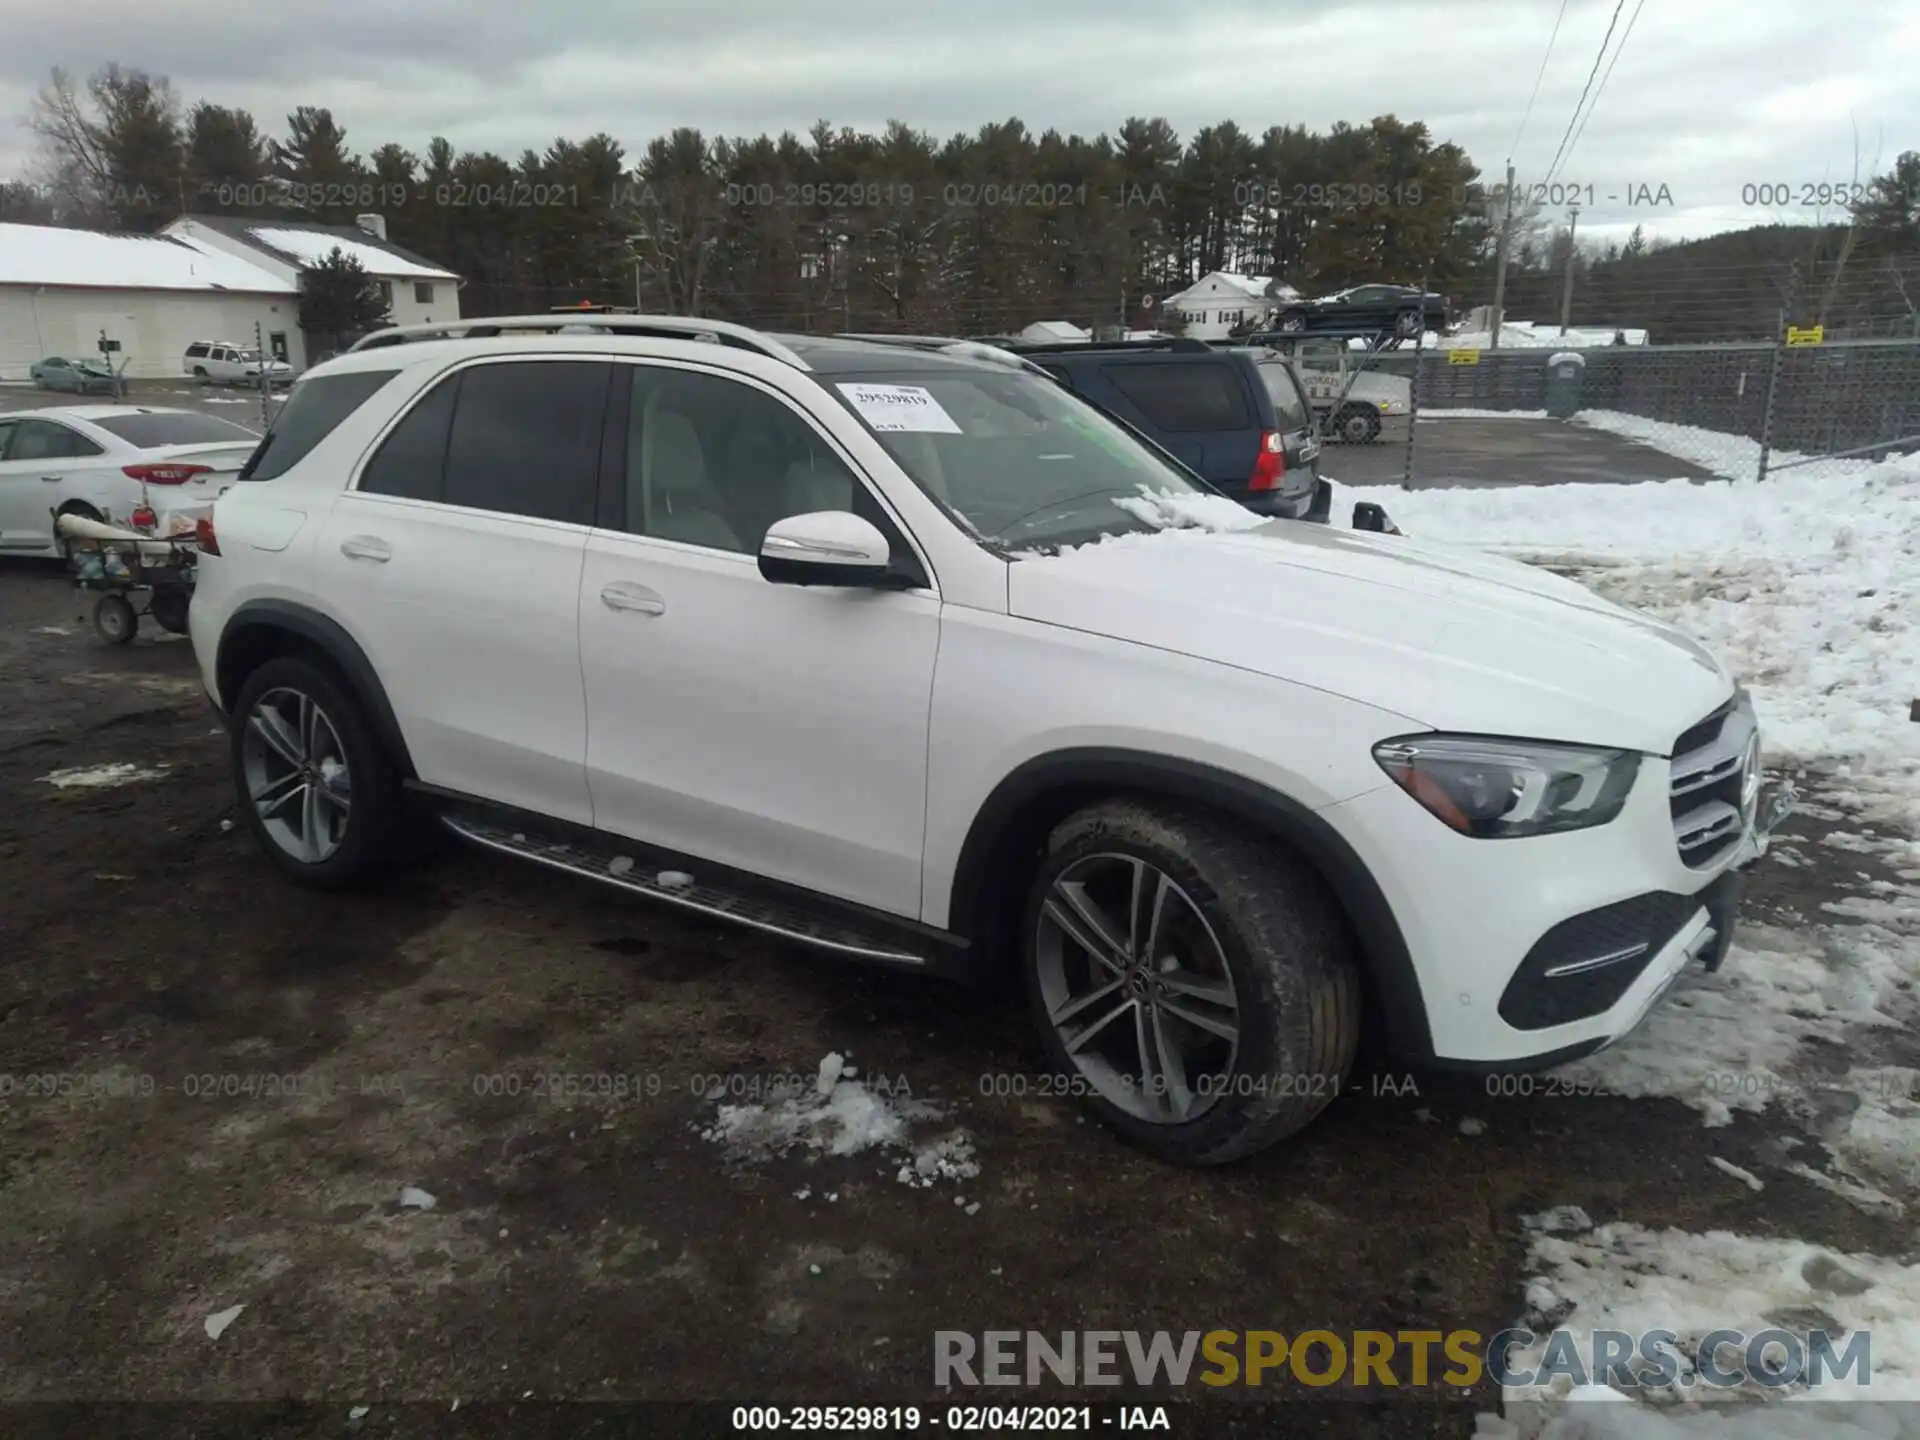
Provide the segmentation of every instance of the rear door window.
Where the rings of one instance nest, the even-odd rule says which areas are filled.
[[[19,421],[7,455],[10,460],[45,460],[89,457],[103,453],[102,447],[66,426],[45,420],[28,418]]]
[[[1104,366],[1102,376],[1158,429],[1170,434],[1210,432],[1248,428],[1254,424],[1240,378],[1226,365],[1218,363],[1142,363]]]
[[[446,503],[499,513],[585,525],[593,524],[603,426],[613,369],[607,362],[543,360],[480,365],[463,372],[451,428],[443,498]]]
[[[306,378],[295,385],[287,401],[238,476],[241,481],[264,481],[278,478],[307,455],[363,403],[397,374],[398,370],[369,370]]]

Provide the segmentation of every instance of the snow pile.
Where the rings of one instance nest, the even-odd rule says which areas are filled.
[[[1508,320],[1501,325],[1500,347],[1516,349],[1572,349],[1601,347],[1615,344],[1617,336],[1624,334],[1626,344],[1646,345],[1650,335],[1645,329],[1628,327],[1623,330],[1609,327],[1570,328],[1563,334],[1558,324]],[[1458,331],[1438,339],[1438,347],[1448,349],[1492,349],[1492,332],[1486,329]]]
[[[1518,1323],[1540,1335],[1556,1326],[1569,1332],[1584,1365],[1591,1357],[1594,1330],[1620,1330],[1636,1337],[1657,1329],[1676,1333],[1677,1383],[1639,1387],[1630,1395],[1595,1382],[1577,1390],[1565,1374],[1502,1393],[1510,1421],[1482,1421],[1482,1433],[1524,1440],[1638,1440],[1651,1436],[1865,1437],[1902,1433],[1883,1428],[1892,1410],[1832,1401],[1920,1401],[1920,1267],[1868,1255],[1837,1254],[1803,1241],[1753,1238],[1723,1232],[1654,1231],[1623,1222],[1594,1228],[1566,1223],[1564,1209],[1549,1226],[1538,1216],[1529,1221],[1527,1312]],[[1700,1342],[1720,1328],[1752,1334],[1777,1327],[1803,1338],[1813,1328],[1828,1331],[1835,1354],[1845,1354],[1850,1332],[1870,1332],[1870,1375],[1865,1386],[1857,1369],[1810,1392],[1803,1382],[1771,1388],[1748,1380],[1722,1391],[1694,1384]],[[1536,1371],[1547,1352],[1545,1338],[1511,1351],[1512,1369]],[[1733,1371],[1743,1363],[1732,1346],[1719,1351],[1720,1369]]]
[[[1158,529],[1178,527],[1196,527],[1215,532],[1227,532],[1257,528],[1268,520],[1249,511],[1236,502],[1220,495],[1194,493],[1148,492],[1143,485],[1141,497],[1116,497],[1112,503],[1137,519]]]
[[[41,783],[48,783],[60,789],[78,788],[83,789],[113,788],[136,782],[165,778],[168,772],[165,765],[147,769],[131,763],[122,762],[57,770],[39,778]]]
[[[1401,529],[1420,538],[1460,542],[1578,571],[1578,578],[1609,598],[1655,613],[1708,644],[1752,689],[1772,758],[1856,762],[1873,781],[1920,800],[1920,730],[1907,719],[1920,662],[1920,480],[1920,458],[1821,462],[1757,483],[1741,438],[1629,417],[1587,413],[1581,418],[1728,474],[1727,485],[1676,480],[1629,485],[1558,485],[1410,491],[1393,495],[1388,509]],[[1342,487],[1337,502],[1379,497]]]
[[[851,1156],[873,1149],[903,1153],[898,1179],[917,1188],[929,1188],[939,1179],[969,1179],[979,1174],[970,1136],[961,1129],[915,1147],[910,1129],[915,1122],[942,1119],[945,1110],[929,1102],[883,1095],[860,1080],[837,1051],[822,1058],[813,1085],[780,1094],[771,1102],[719,1106],[712,1124],[700,1130],[704,1139],[722,1146],[735,1162],[759,1162],[800,1149],[810,1158]]]

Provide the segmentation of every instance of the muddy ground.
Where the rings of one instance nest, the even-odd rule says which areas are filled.
[[[347,1405],[372,1406],[355,1433],[380,1434],[398,1402],[585,1399],[947,1403],[931,1382],[936,1329],[1501,1329],[1521,1308],[1522,1214],[1564,1203],[1647,1225],[1799,1235],[1850,1250],[1897,1251],[1905,1230],[1803,1184],[1752,1192],[1705,1166],[1699,1116],[1676,1102],[1491,1097],[1480,1080],[1365,1076],[1305,1133],[1254,1162],[1217,1172],[1179,1172],[1129,1151],[1061,1099],[982,1095],[1039,1076],[1039,1056],[1012,1001],[834,963],[493,856],[453,849],[369,894],[308,894],[277,878],[237,821],[224,752],[183,640],[147,638],[114,652],[91,636],[57,567],[12,561],[0,574],[0,1072],[81,1077],[88,1094],[0,1099],[0,1400],[304,1400],[338,1403],[316,1433],[343,1434]],[[830,1050],[948,1106],[977,1143],[979,1177],[914,1189],[882,1154],[735,1165],[698,1132],[715,1114],[711,1078],[812,1073]],[[1243,1402],[1182,1434],[1466,1435],[1494,1401],[1481,1393],[1290,1405],[1284,1425]],[[1759,919],[1811,915],[1874,860],[1807,843],[1817,868],[1762,870],[1749,901]],[[1712,1135],[1712,1152],[1768,1175],[1769,1118],[1745,1116]],[[50,771],[112,762],[165,770],[162,777],[100,790],[55,788]],[[627,1099],[534,1098],[541,1074],[629,1077]],[[210,1312],[246,1307],[217,1341],[202,1328]],[[407,1185],[432,1193],[433,1210],[402,1208]]]

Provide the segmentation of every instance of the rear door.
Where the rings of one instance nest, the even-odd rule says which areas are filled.
[[[67,424],[37,415],[14,418],[4,460],[0,458],[0,550],[38,552],[53,544],[52,512],[69,499],[91,495],[100,476],[112,469],[103,447]]]
[[[384,684],[420,780],[459,792],[586,825],[594,819],[585,776],[586,712],[581,678],[578,609],[585,541],[594,517],[602,429],[614,367],[602,361],[558,359],[481,361],[439,379],[387,430],[353,484],[332,506],[316,548],[316,585],[365,649]]]
[[[1216,486],[1234,493],[1245,491],[1258,456],[1263,426],[1244,368],[1231,357],[1220,355],[1111,361],[1100,366],[1100,374],[1122,403],[1118,408],[1126,418],[1151,433],[1180,460]]]

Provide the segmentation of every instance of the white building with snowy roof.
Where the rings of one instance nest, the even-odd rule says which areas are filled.
[[[458,275],[388,241],[384,216],[369,214],[359,216],[351,227],[286,220],[261,220],[228,216],[186,215],[170,223],[161,233],[206,250],[225,254],[297,285],[302,269],[321,263],[336,247],[356,261],[379,283],[388,302],[392,324],[408,324],[461,319]]]
[[[185,348],[195,340],[224,340],[251,346],[257,322],[264,342],[278,336],[296,369],[303,363],[298,316],[298,282],[239,256],[174,238],[11,223],[0,225],[0,380],[25,381],[31,364],[46,357],[98,358],[101,332],[121,346],[115,358],[132,378],[180,378]]]
[[[1299,298],[1298,290],[1269,276],[1213,271],[1187,288],[1163,299],[1160,313],[1169,322],[1182,324],[1185,336],[1205,340],[1227,339],[1233,328],[1244,321],[1264,322],[1285,300]]]

